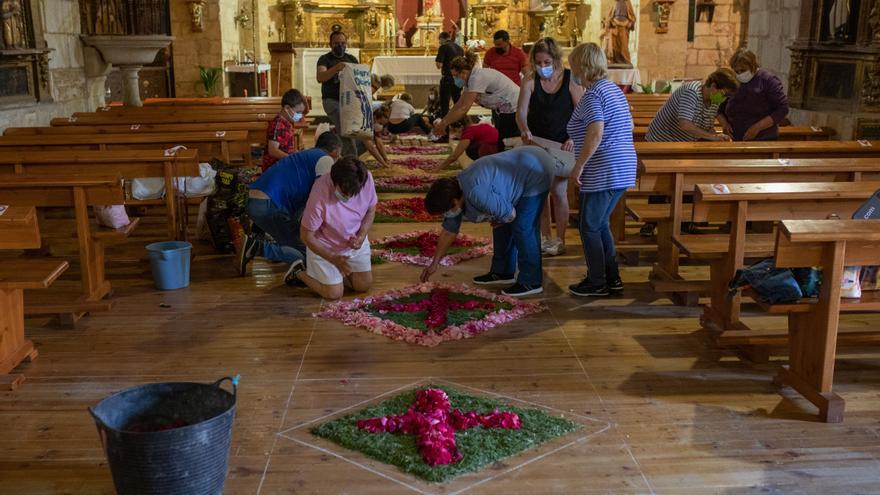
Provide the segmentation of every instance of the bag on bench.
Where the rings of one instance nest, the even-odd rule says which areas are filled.
[[[852,219],[880,219],[880,191],[876,191],[853,215]],[[857,278],[861,290],[880,290],[880,281],[878,281],[878,266],[862,266]]]
[[[729,285],[730,294],[734,294],[739,288],[749,286],[764,300],[770,304],[793,303],[805,297],[816,297],[819,292],[819,286],[821,282],[821,275],[819,271],[812,268],[779,269],[775,267],[773,258],[766,258],[744,269],[738,270],[734,278]]]

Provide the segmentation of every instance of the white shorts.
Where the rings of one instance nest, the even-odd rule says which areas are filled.
[[[324,285],[337,285],[343,283],[343,275],[335,265],[320,256],[307,248],[306,251],[306,272],[308,275]],[[371,251],[368,237],[359,249],[355,250],[351,250],[348,254],[348,264],[352,272],[357,273],[371,271]]]

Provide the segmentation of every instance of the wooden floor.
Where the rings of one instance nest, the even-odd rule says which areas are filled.
[[[547,312],[502,327],[471,340],[447,343],[435,348],[415,347],[311,316],[323,303],[307,293],[282,286],[283,267],[256,260],[251,277],[235,277],[231,257],[212,255],[208,246],[198,246],[190,288],[166,293],[153,289],[142,246],[151,239],[136,236],[123,248],[110,249],[110,277],[116,288],[114,311],[85,318],[76,329],[57,328],[45,320],[28,320],[28,333],[40,349],[40,359],[23,367],[28,379],[18,391],[0,394],[0,494],[68,493],[75,494],[112,493],[111,480],[96,430],[86,408],[116,390],[149,382],[176,380],[207,382],[238,373],[242,374],[226,494],[345,493],[361,494],[428,493],[542,494],[547,493],[880,493],[880,347],[843,348],[838,361],[836,391],[848,402],[845,423],[832,425],[815,422],[812,406],[789,391],[782,394],[769,382],[776,364],[751,365],[713,349],[698,324],[698,309],[676,307],[652,294],[647,283],[648,266],[624,268],[624,295],[600,300],[575,299],[563,290],[585,271],[573,230],[569,255],[545,260]],[[427,485],[339,448],[324,452],[305,445],[311,439],[295,427],[429,377],[563,411],[599,425],[590,436],[559,449],[527,453],[450,486]],[[418,268],[390,263],[375,267],[376,292],[416,282]],[[488,257],[441,271],[437,280],[466,281],[487,269]],[[370,236],[375,237],[419,226],[381,223]],[[846,325],[878,325],[880,319],[855,316]],[[490,227],[468,225],[466,233],[487,235]],[[760,324],[783,326],[783,320],[766,318]]]

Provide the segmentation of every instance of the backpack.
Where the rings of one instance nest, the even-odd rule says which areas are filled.
[[[773,258],[766,258],[744,269],[737,270],[735,277],[728,285],[729,293],[734,294],[739,288],[749,286],[765,301],[771,304],[790,303],[796,302],[802,298],[816,297],[819,292],[819,286],[821,282],[821,273],[817,270],[810,268],[800,268],[788,269],[776,268]]]

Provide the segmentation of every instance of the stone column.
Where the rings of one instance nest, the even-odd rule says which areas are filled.
[[[134,106],[139,107],[143,106],[139,93],[139,70],[143,67],[140,65],[127,65],[119,67],[123,78],[123,84],[124,94],[123,103],[127,106]]]

